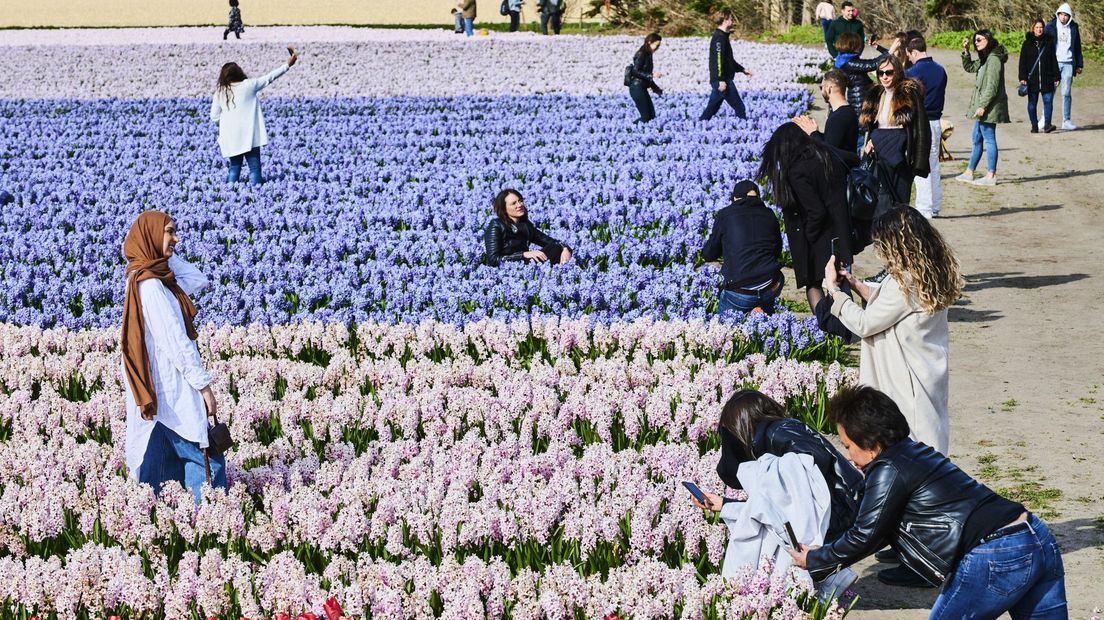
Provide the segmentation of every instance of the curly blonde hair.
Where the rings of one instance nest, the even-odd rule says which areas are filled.
[[[933,313],[948,308],[960,297],[963,285],[959,262],[943,237],[918,211],[906,205],[891,208],[876,219],[872,229],[873,242],[877,253],[885,260],[887,271],[897,282],[910,300],[915,296],[926,312]]]

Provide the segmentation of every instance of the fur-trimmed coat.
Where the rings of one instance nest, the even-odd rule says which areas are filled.
[[[924,86],[916,80],[905,77],[894,89],[890,106],[890,112],[895,124],[905,129],[907,136],[905,159],[916,177],[926,177],[930,171],[929,154],[931,146],[931,128],[923,105],[924,95]],[[864,95],[859,118],[860,130],[868,134],[877,128],[877,119],[882,97],[886,90],[877,82],[869,88]]]

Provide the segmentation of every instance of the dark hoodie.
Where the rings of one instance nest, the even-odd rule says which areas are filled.
[[[1055,82],[1060,81],[1060,74],[1055,52],[1054,42],[1049,34],[1045,33],[1040,37],[1035,37],[1032,32],[1028,30],[1020,54],[1018,76],[1020,82],[1027,81],[1029,92],[1034,93],[1049,93],[1055,91]]]

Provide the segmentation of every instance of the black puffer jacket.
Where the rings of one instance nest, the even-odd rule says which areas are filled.
[[[541,231],[527,219],[508,225],[496,217],[489,221],[484,231],[485,253],[483,259],[484,264],[497,267],[504,261],[525,261],[524,253],[530,249],[530,245],[534,244],[541,248],[561,243]]]
[[[841,536],[822,547],[808,551],[807,565],[810,572],[820,572],[850,565],[880,549],[888,542],[899,552],[902,562],[937,587],[952,574],[965,552],[963,534],[967,521],[978,506],[994,497],[995,493],[966,474],[940,453],[925,444],[906,439],[884,450],[864,468],[865,480],[863,494],[854,525]]]
[[[877,69],[878,65],[883,62],[888,55],[888,49],[877,45],[877,50],[881,53],[878,57],[870,59],[861,59],[857,55],[841,53],[837,58],[835,66],[847,76],[848,84],[846,96],[849,103],[858,115],[861,111],[862,100],[865,93],[873,82],[869,74]]]
[[[831,540],[839,536],[853,525],[858,508],[858,499],[862,484],[862,476],[835,448],[827,439],[798,420],[789,418],[757,425],[752,442],[752,453],[757,457],[767,454],[781,456],[787,453],[807,454],[813,457],[815,464],[824,477],[831,495],[831,511],[826,540]],[[718,465],[718,474],[727,485],[734,488],[740,488],[737,472],[739,463],[750,460],[733,435],[721,426],[722,443],[722,455]]]

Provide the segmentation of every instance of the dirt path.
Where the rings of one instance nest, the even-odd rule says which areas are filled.
[[[957,126],[949,144],[956,161],[943,163],[944,203],[936,224],[957,250],[967,282],[963,299],[951,310],[951,459],[994,488],[1017,493],[1040,502],[1035,509],[1049,523],[1063,548],[1071,618],[1089,619],[1094,607],[1104,607],[1104,463],[1099,448],[1104,428],[1104,337],[1104,315],[1095,305],[1104,291],[1100,276],[1104,181],[1104,92],[1100,85],[1100,64],[1089,64],[1086,79],[1075,84],[1073,108],[1079,131],[1030,135],[1025,100],[1015,96],[1015,55],[1006,67],[1012,124],[998,126],[998,187],[975,187],[953,180],[964,168],[970,152],[972,122],[964,117],[974,80],[962,70],[958,53],[938,50],[932,55],[947,68],[950,79],[945,115]],[[862,597],[852,618],[925,618],[937,592],[882,586],[875,577],[881,566],[870,559],[856,566],[861,578],[854,588]],[[879,269],[870,251],[859,258],[856,270],[866,275]],[[1060,96],[1055,99],[1055,123],[1061,125]]]

